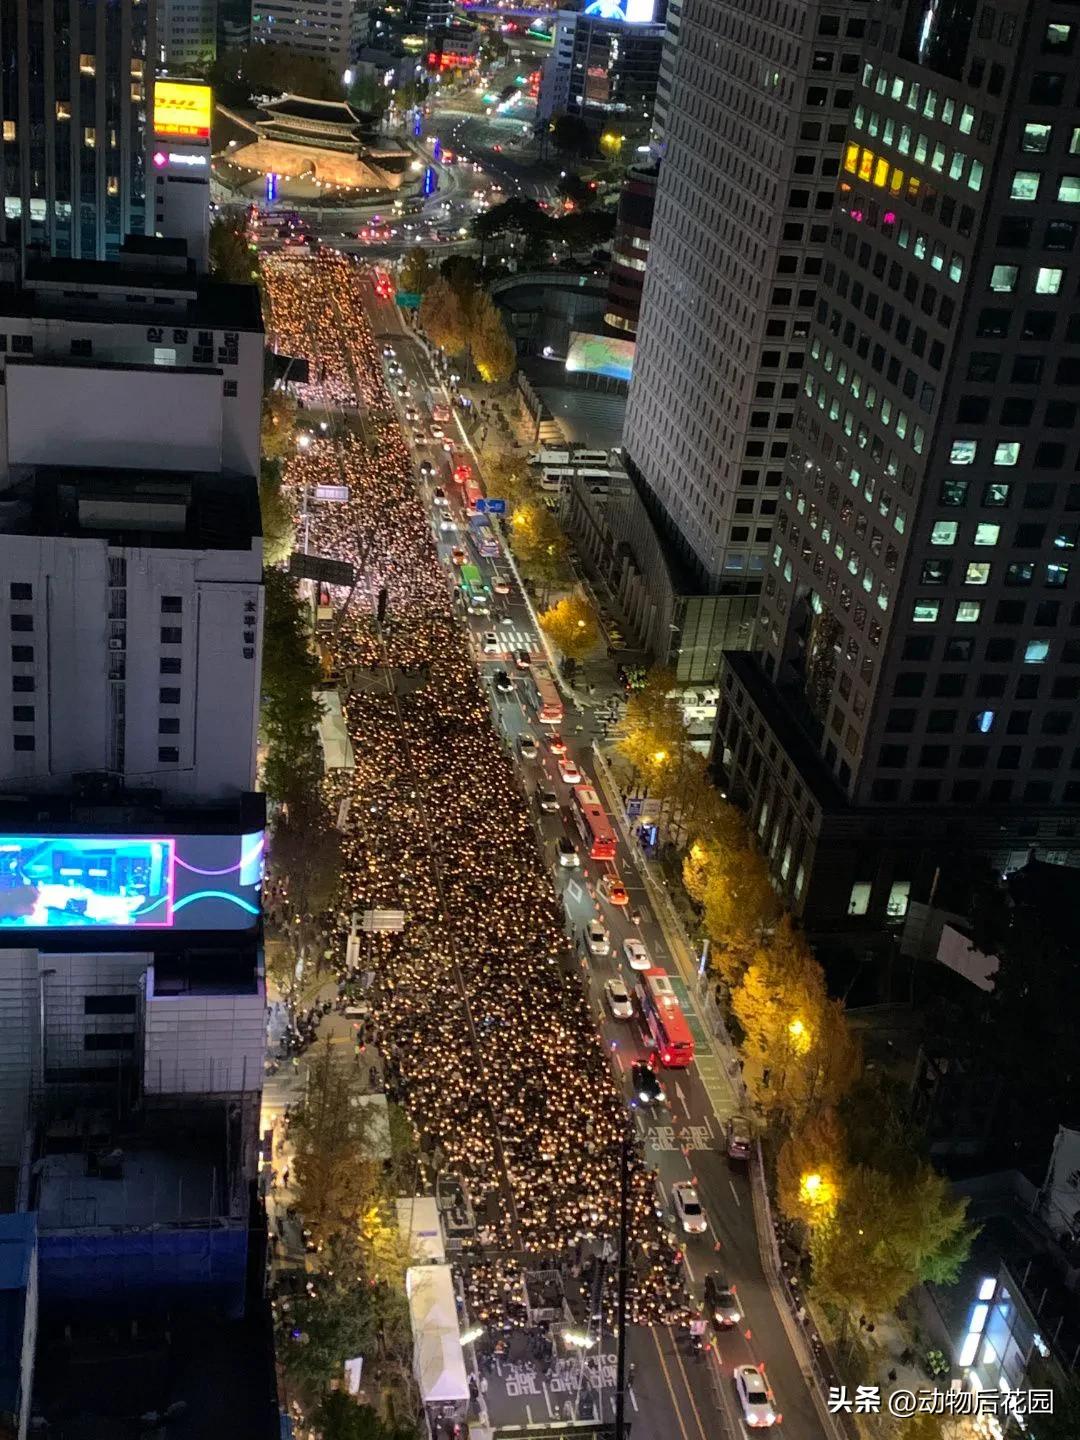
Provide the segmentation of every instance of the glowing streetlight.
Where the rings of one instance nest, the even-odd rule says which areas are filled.
[[[668,752],[663,749],[659,749],[653,753],[652,759],[657,764],[661,764],[665,762],[668,757]]]

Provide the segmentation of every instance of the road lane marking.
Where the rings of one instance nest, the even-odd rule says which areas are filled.
[[[740,1201],[735,1187],[733,1181],[729,1178],[728,1183],[737,1206],[741,1207],[741,1201]]]
[[[675,1356],[684,1380],[687,1394],[702,1440],[711,1440],[705,1428],[694,1398],[688,1375],[684,1365],[682,1357],[676,1345],[675,1350]]]
[[[649,1327],[649,1332],[653,1340],[666,1384],[670,1394],[675,1415],[683,1440],[690,1440],[682,1415],[677,1396],[671,1380],[670,1374],[657,1337],[656,1327]]]

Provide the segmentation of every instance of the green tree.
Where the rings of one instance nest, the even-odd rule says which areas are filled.
[[[508,332],[500,312],[486,293],[480,293],[473,307],[469,336],[470,352],[481,380],[489,384],[502,384],[513,375],[517,365],[516,347]]]
[[[380,1300],[365,1278],[357,1253],[337,1248],[332,1253],[332,1262],[314,1277],[314,1295],[302,1291],[277,1307],[277,1354],[291,1382],[309,1387],[317,1393],[326,1389],[332,1380],[343,1378],[344,1361],[357,1355],[373,1356],[380,1340]],[[324,1261],[331,1261],[331,1251],[323,1255]]]
[[[422,247],[416,246],[408,251],[402,265],[400,275],[400,288],[406,292],[424,295],[436,280],[436,272],[430,261],[427,253]]]
[[[594,608],[585,596],[578,592],[560,599],[556,605],[540,614],[539,619],[540,626],[563,655],[577,661],[585,659],[596,647],[599,641],[599,627]]]
[[[614,235],[616,217],[614,211],[598,210],[575,210],[565,215],[558,221],[555,231],[555,237],[573,251],[592,249],[609,243]]]
[[[264,460],[277,461],[291,457],[295,452],[296,425],[298,412],[296,403],[292,396],[284,390],[274,388],[264,391],[261,421],[261,451]]]
[[[341,100],[343,96],[342,82],[330,64],[315,57],[304,55],[282,46],[254,45],[242,53],[241,72],[250,93],[290,93],[317,100]]]
[[[314,1424],[324,1440],[419,1440],[419,1430],[413,1426],[384,1420],[372,1406],[358,1404],[342,1390],[335,1390],[324,1395],[313,1415]]]
[[[342,860],[340,832],[330,823],[330,817],[318,794],[313,791],[303,791],[292,799],[287,810],[275,823],[272,862],[274,870],[287,878],[293,902],[300,913],[322,911],[332,904],[340,874]]]
[[[298,596],[296,583],[286,572],[270,568],[264,572],[265,603],[263,637],[261,733],[266,752],[262,776],[267,794],[279,804],[314,792],[318,784],[320,763],[317,726],[323,709],[314,692],[320,683],[319,664],[308,643],[307,608]]]
[[[834,1225],[811,1232],[814,1292],[847,1312],[888,1313],[920,1282],[950,1283],[967,1257],[975,1232],[966,1219],[967,1198],[953,1198],[946,1181],[928,1166],[921,1166],[905,1180],[865,1166],[854,1166],[846,1175]]]
[[[778,1153],[776,1174],[779,1209],[786,1218],[813,1229],[832,1224],[843,1189],[845,1164],[845,1135],[835,1110],[826,1108],[808,1116],[783,1142]]]
[[[294,548],[295,534],[295,523],[292,511],[282,491],[279,463],[264,460],[260,468],[259,495],[263,542],[263,561],[265,566],[278,566],[286,563]]]
[[[209,268],[212,278],[225,282],[250,285],[259,279],[259,263],[248,237],[245,220],[234,214],[216,216],[209,227]]]
[[[459,298],[469,314],[482,278],[480,266],[474,257],[465,255],[452,255],[447,257],[440,263],[439,273]]]
[[[459,295],[445,279],[440,278],[433,283],[423,297],[420,308],[420,320],[428,336],[434,344],[451,356],[460,355],[466,348],[468,341],[468,317]]]
[[[553,118],[550,125],[551,142],[560,153],[581,156],[589,154],[594,146],[590,129],[580,117],[563,112]]]
[[[537,501],[526,500],[512,508],[509,538],[523,574],[537,586],[545,597],[551,588],[566,578],[567,539],[551,512]]]
[[[868,1165],[898,1177],[903,1177],[926,1156],[925,1135],[911,1119],[908,1087],[902,1080],[880,1072],[860,1078],[840,1104],[839,1114],[847,1140],[847,1147],[852,1163]]]
[[[379,1164],[371,1152],[370,1128],[372,1111],[362,1099],[358,1075],[351,1056],[338,1060],[328,1041],[310,1067],[305,1097],[292,1122],[297,1205],[317,1245],[344,1238],[357,1245],[364,1216],[381,1198]]]

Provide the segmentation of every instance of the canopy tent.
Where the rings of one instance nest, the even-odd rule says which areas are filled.
[[[434,1197],[426,1196],[398,1197],[396,1204],[399,1230],[403,1239],[409,1247],[411,1257],[417,1260],[441,1265],[445,1264],[446,1257],[442,1236],[437,1202]]]
[[[468,1381],[458,1325],[458,1319],[450,1267],[431,1265],[410,1268],[405,1275],[414,1345],[414,1372],[423,1402],[466,1402],[469,1398]]]

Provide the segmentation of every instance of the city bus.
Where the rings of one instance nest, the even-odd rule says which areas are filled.
[[[471,611],[478,614],[488,614],[490,607],[490,593],[478,567],[470,562],[460,567],[460,588]]]
[[[611,824],[593,787],[588,785],[579,785],[572,790],[573,810],[578,827],[593,859],[604,861],[614,861],[616,850],[616,838]]]
[[[463,492],[466,511],[470,516],[478,514],[477,501],[483,499],[483,489],[475,478],[469,478],[464,483]]]
[[[562,723],[564,712],[561,698],[556,684],[548,666],[534,665],[531,670],[536,693],[536,706],[538,720],[543,724],[556,726]]]
[[[668,975],[662,970],[654,968],[642,973],[635,988],[649,1035],[656,1048],[660,1063],[667,1068],[686,1068],[693,1062],[695,1049],[693,1037]]]

